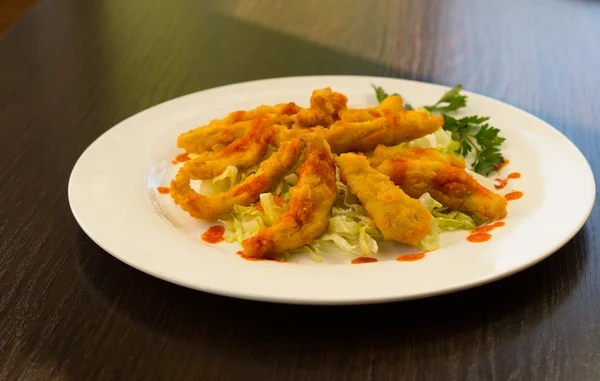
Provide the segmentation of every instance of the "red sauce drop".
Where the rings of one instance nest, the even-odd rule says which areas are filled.
[[[523,196],[523,192],[518,191],[514,191],[505,195],[505,198],[510,201],[519,199]]]
[[[495,170],[498,172],[503,168],[507,166],[510,162],[510,160],[506,159],[505,158],[504,163],[499,163],[501,164],[496,165]]]
[[[175,163],[179,163],[184,162],[190,160],[189,153],[185,152],[185,153],[180,154],[176,156],[175,160],[173,161],[174,165]]]
[[[502,221],[500,221],[493,224],[480,227],[475,229],[471,231],[471,234],[478,234],[487,233],[495,229],[496,228],[501,227],[506,225],[506,223]]]
[[[225,228],[221,226],[216,225],[218,226],[213,226],[211,227],[201,236],[202,240],[208,243],[215,244],[223,241],[224,240],[224,236]]]
[[[475,234],[471,234],[468,238],[467,236],[467,241],[475,243],[485,242],[491,239],[491,234],[487,233],[479,233]]]
[[[422,253],[418,253],[406,255],[397,256],[396,261],[402,261],[400,262],[407,261],[415,261],[423,259],[425,257],[427,252],[420,252]]]
[[[278,196],[274,195],[274,200],[277,206],[283,206],[281,205],[285,204],[285,199],[282,198]]]
[[[172,164],[178,164],[178,161],[174,160],[173,159]]]
[[[489,232],[499,227],[505,226],[507,223],[500,221],[494,223],[490,225],[483,226],[475,229],[471,231],[471,234],[467,237],[467,241],[475,243],[485,242],[491,239],[491,234]]]
[[[350,262],[353,264],[359,264],[368,263],[377,262],[379,261],[375,258],[371,257],[359,257],[354,259]]]
[[[163,194],[169,194],[170,192],[170,188],[162,186],[160,186],[156,188],[158,192],[158,193]]]
[[[496,178],[495,180],[499,182],[499,183],[494,185],[496,189],[502,189],[508,184],[508,180],[511,179],[517,179],[521,177],[521,174],[517,172],[516,172],[509,174],[507,178],[506,179]]]
[[[261,206],[263,205],[257,204],[255,205],[255,209],[256,209],[261,212],[264,212],[264,208]]]

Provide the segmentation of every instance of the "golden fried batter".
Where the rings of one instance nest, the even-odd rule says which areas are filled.
[[[211,121],[208,125],[196,128],[180,135],[177,140],[178,147],[185,149],[187,152],[200,154],[204,152],[213,150],[213,147],[217,145],[228,145],[237,139],[241,138],[251,127],[251,120],[258,116],[268,114],[274,118],[273,122],[281,124],[292,124],[292,119],[288,116],[295,115],[301,108],[292,102],[269,106],[264,105],[248,111],[236,111],[229,114],[223,119]]]
[[[328,227],[332,207],[336,198],[335,175],[335,165],[328,143],[321,134],[313,133],[306,136],[302,139],[306,142],[305,159],[298,171],[299,177],[297,185],[292,192],[289,209],[283,214],[279,222],[271,227],[261,231],[255,236],[243,241],[244,255],[252,257],[274,258],[285,251],[297,248],[309,243],[322,234]]]
[[[507,201],[504,197],[492,192],[478,183],[475,179],[463,170],[441,162],[422,160],[410,160],[399,158],[385,161],[377,167],[380,172],[390,177],[392,181],[410,196],[416,198],[427,192],[437,201],[451,209],[478,216],[485,222],[505,218]]]
[[[419,138],[434,132],[443,125],[443,117],[412,110],[405,110],[397,114],[390,113],[370,121],[352,123],[339,121],[332,125],[326,132],[326,139],[331,145],[332,152],[337,153],[356,151],[371,151],[379,144],[388,145],[394,145]]]
[[[327,126],[331,125],[334,121],[338,120],[340,111],[345,110],[347,102],[347,97],[340,93],[332,92],[331,88],[328,87],[323,89],[314,90],[311,97],[310,104],[310,108],[300,110],[295,116],[295,121],[297,125],[302,127]]]
[[[386,240],[392,240],[416,246],[430,232],[432,215],[421,203],[405,194],[400,188],[393,184],[389,177],[379,172],[371,167],[366,157],[351,153],[347,153],[335,158],[339,169],[341,179],[360,200],[368,213],[372,218]]]
[[[388,97],[377,106],[373,108],[357,109],[350,109],[344,110],[339,113],[340,117],[340,120],[347,122],[361,122],[370,121],[388,114],[399,114],[403,109],[403,100],[401,96],[397,95],[393,95]]]
[[[278,151],[273,154],[270,158],[261,163],[258,171],[253,175],[227,192],[212,196],[200,195],[190,187],[190,176],[183,167],[171,183],[170,194],[176,204],[186,211],[193,217],[210,221],[214,221],[224,214],[230,212],[235,204],[245,206],[257,202],[261,193],[267,192],[272,188],[291,170],[298,160],[302,150],[302,143],[298,140],[292,140],[281,145]]]
[[[385,160],[399,158],[419,160],[417,159],[436,161],[451,165],[455,167],[463,169],[466,167],[464,159],[450,155],[446,155],[435,149],[424,149],[403,147],[402,145],[388,147],[383,145],[378,145],[371,155],[369,157],[370,164],[375,167],[381,164]]]
[[[220,151],[214,153],[210,152],[206,152],[198,158],[188,161],[184,165],[183,169],[187,172],[192,179],[209,179],[217,176],[224,172],[228,166],[236,166],[239,170],[248,168],[259,162],[266,152],[270,141],[273,136],[273,132],[270,128],[271,124],[271,119],[263,115],[252,120],[252,126],[248,132],[240,139],[235,141]]]
[[[353,151],[364,152],[372,150],[378,145],[395,145],[422,137],[436,131],[443,123],[443,117],[412,110],[406,110],[397,115],[388,114],[369,121],[359,122],[346,122],[342,120],[336,122],[328,129],[321,127],[317,127],[310,129],[288,129],[284,127],[277,127],[272,143],[277,145],[284,141],[297,138],[315,131],[321,131],[331,146],[331,151],[338,154]]]

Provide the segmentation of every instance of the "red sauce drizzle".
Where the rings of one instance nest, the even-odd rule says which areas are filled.
[[[359,264],[368,263],[377,262],[379,261],[375,258],[371,257],[359,257],[354,259],[350,262],[353,264]]]
[[[285,204],[285,199],[284,199],[281,197],[274,195],[273,196],[274,200],[277,206],[283,206],[281,205]]]
[[[176,156],[175,161],[174,159],[173,164],[184,162],[190,160],[189,153],[185,152]]]
[[[213,226],[211,227],[201,236],[202,240],[208,243],[215,244],[223,241],[224,240],[224,236],[225,228],[221,226],[216,225],[218,226]]]
[[[496,166],[495,165],[495,170],[498,172],[505,167],[510,163],[510,160],[506,159],[505,158],[504,163],[501,163]]]
[[[491,239],[492,235],[489,232],[499,227],[505,226],[507,223],[500,221],[493,224],[480,227],[475,229],[471,231],[471,234],[467,237],[467,241],[475,243],[485,242]]]
[[[427,252],[420,252],[422,253],[418,253],[406,255],[397,256],[396,261],[406,262],[415,261],[423,259],[426,255]]]
[[[475,229],[471,231],[471,234],[478,234],[487,233],[499,227],[505,226],[507,224],[506,223],[502,221],[498,221],[493,224],[480,227]]]
[[[477,234],[471,234],[471,235],[467,237],[467,241],[474,243],[486,242],[487,241],[491,239],[492,235],[488,233],[479,233]]]
[[[156,188],[158,192],[158,193],[163,194],[169,194],[170,192],[170,188],[162,186],[160,186]]]
[[[505,195],[505,198],[510,201],[519,199],[523,196],[523,192],[518,191],[514,191]]]
[[[511,179],[517,179],[521,177],[521,174],[517,172],[516,172],[509,174],[507,178],[505,179],[497,178],[494,180],[500,183],[494,185],[496,189],[501,189],[505,187],[508,183],[508,180]]]
[[[255,205],[255,209],[256,209],[261,212],[264,212],[264,208],[261,206],[263,205],[257,204]]]

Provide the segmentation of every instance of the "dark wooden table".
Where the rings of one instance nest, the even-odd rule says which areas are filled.
[[[437,0],[338,1],[148,0],[42,0],[25,18],[0,38],[0,308],[0,380],[89,379],[304,380],[600,380],[600,263],[597,246],[600,212],[596,208],[582,231],[562,249],[536,266],[501,281],[465,292],[418,301],[361,307],[309,307],[266,304],[214,296],[168,284],[130,268],[104,252],[82,232],[69,211],[66,190],[69,174],[78,156],[99,135],[123,119],[153,105],[184,94],[224,84],[261,78],[309,74],[361,74],[401,77],[451,85],[462,82],[466,88],[507,102],[541,117],[568,136],[583,151],[597,174],[600,167],[600,5],[598,1]]]

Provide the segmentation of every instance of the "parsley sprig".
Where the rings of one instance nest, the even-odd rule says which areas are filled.
[[[458,110],[467,106],[467,96],[460,93],[463,85],[459,84],[445,93],[434,105],[423,107],[430,112],[443,115],[444,119],[444,130],[451,132],[453,140],[458,142],[459,146],[454,153],[466,157],[470,152],[475,152],[475,160],[473,164],[474,171],[485,176],[487,176],[501,164],[506,161],[500,151],[501,144],[506,140],[498,135],[499,131],[497,128],[490,126],[487,122],[490,117],[469,116],[458,119],[446,114]],[[379,103],[389,96],[381,87],[377,87],[373,85]],[[413,109],[409,105],[405,105],[405,109]]]
[[[462,85],[458,84],[453,88],[445,93],[439,101],[435,104],[431,106],[423,106],[430,112],[434,112],[438,113],[443,114],[450,112],[455,111],[461,108],[466,107],[467,101],[467,96],[459,93],[462,89]]]
[[[452,133],[452,139],[459,143],[456,153],[466,157],[471,151],[475,151],[475,160],[473,164],[474,171],[485,176],[489,175],[499,164],[504,163],[504,159],[500,151],[500,146],[506,140],[498,135],[500,129],[490,126],[487,122],[490,117],[469,116],[458,119],[448,115],[444,115],[444,129]]]

